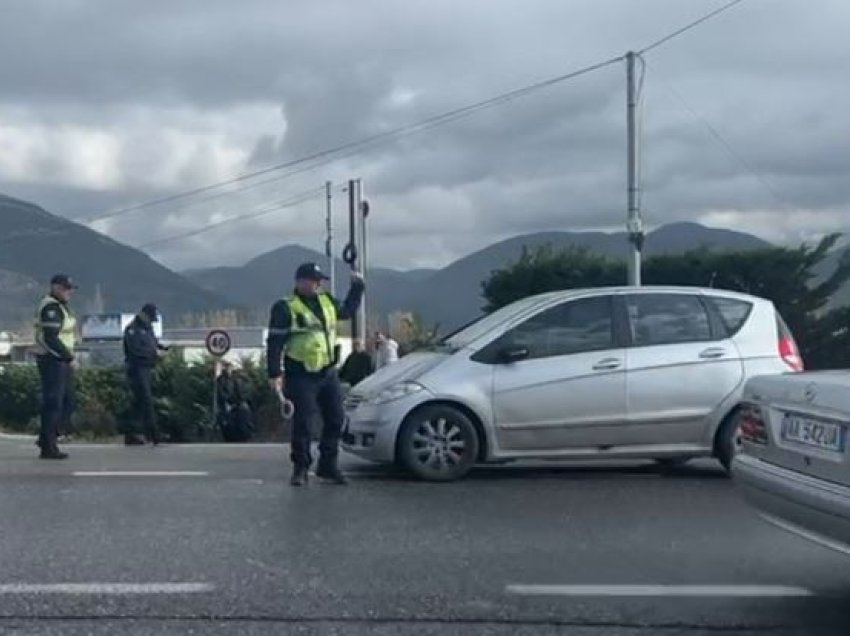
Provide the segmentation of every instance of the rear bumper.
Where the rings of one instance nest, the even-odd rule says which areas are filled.
[[[734,459],[732,469],[733,477],[747,499],[762,515],[766,520],[784,529],[816,543],[850,555],[850,488],[777,466],[747,455],[739,455]]]

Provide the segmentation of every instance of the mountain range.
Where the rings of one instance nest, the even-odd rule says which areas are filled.
[[[85,226],[51,214],[34,204],[0,195],[0,325],[15,328],[32,319],[35,303],[45,291],[50,278],[54,273],[63,272],[72,276],[80,287],[75,307],[82,314],[99,296],[108,310],[137,311],[144,302],[155,301],[166,315],[175,316],[233,306],[231,301],[215,293],[200,288],[194,283],[158,263],[142,252],[124,245]]]
[[[418,270],[406,272],[377,268],[367,271],[367,301],[369,310],[385,315],[394,311],[410,311],[419,315],[427,322],[449,329],[469,321],[480,313],[484,303],[481,293],[481,283],[493,271],[516,261],[521,256],[524,246],[531,249],[550,244],[553,248],[582,247],[592,252],[614,258],[623,258],[627,252],[626,233],[577,232],[544,232],[515,237],[502,241],[462,258],[439,270]],[[248,306],[268,305],[269,300],[289,292],[289,274],[304,260],[326,261],[323,255],[296,245],[287,245],[257,257],[241,267],[217,268],[184,272],[186,277],[208,290]],[[694,223],[678,223],[660,228],[647,236],[645,250],[647,256],[678,253],[697,248],[743,250],[770,247],[769,243],[750,235],[728,230],[707,228]],[[344,273],[348,268],[341,262],[337,262],[335,271]]]
[[[79,313],[99,309],[100,303],[108,311],[134,311],[144,302],[155,301],[171,323],[184,314],[234,308],[261,321],[272,302],[291,292],[291,276],[298,264],[309,260],[325,264],[325,255],[298,245],[287,245],[255,257],[241,266],[197,269],[176,273],[153,260],[147,255],[77,223],[58,217],[31,203],[0,195],[0,327],[13,328],[30,319],[35,304],[51,274],[63,270],[78,280],[81,287],[76,303]],[[439,323],[442,329],[452,328],[475,317],[482,309],[481,283],[490,273],[519,259],[523,249],[550,245],[555,248],[576,246],[612,258],[623,258],[627,250],[626,233],[576,232],[543,232],[510,238],[463,257],[443,268],[400,271],[376,266],[367,272],[367,307],[370,313],[385,316],[394,311],[415,312],[428,324]],[[705,227],[694,223],[675,223],[657,229],[646,236],[645,255],[679,254],[691,249],[744,250],[771,247],[767,242],[746,233]],[[348,268],[340,259],[335,262],[338,295],[345,295]],[[841,301],[850,303],[850,285],[841,291]]]

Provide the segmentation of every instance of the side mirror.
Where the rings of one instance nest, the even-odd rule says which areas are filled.
[[[521,346],[516,345],[512,346],[507,346],[498,351],[498,360],[503,363],[508,364],[517,362],[528,358],[530,353],[528,348]]]

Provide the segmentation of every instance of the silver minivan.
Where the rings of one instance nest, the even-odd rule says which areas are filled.
[[[714,289],[663,287],[628,287],[561,291],[525,298],[485,316],[444,339],[430,350],[411,353],[355,386],[347,397],[343,446],[348,452],[373,461],[398,463],[422,479],[446,481],[462,477],[476,463],[524,459],[600,459],[649,458],[670,464],[700,456],[715,456],[728,468],[737,445],[735,412],[745,380],[751,376],[799,371],[802,366],[796,343],[770,300]]]

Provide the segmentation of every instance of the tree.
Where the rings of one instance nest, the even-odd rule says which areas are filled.
[[[484,311],[489,312],[527,296],[557,290],[587,287],[597,287],[624,284],[626,280],[626,269],[625,265],[591,253],[585,249],[572,247],[561,250],[554,250],[550,244],[533,251],[524,248],[519,260],[506,268],[492,272],[491,276],[482,284],[483,294],[487,302]]]
[[[818,276],[819,267],[837,243],[839,234],[824,237],[816,246],[802,245],[796,248],[781,247],[739,252],[717,252],[701,249],[678,255],[661,256],[648,259],[643,266],[643,280],[648,284],[713,287],[751,294],[771,300],[796,336],[806,363],[812,367],[850,365],[850,350],[846,347],[840,352],[835,351],[834,338],[841,338],[850,316],[850,310],[825,311],[834,293],[850,279],[850,251],[845,253],[834,270],[826,276]],[[558,251],[546,247],[533,252],[525,250],[517,262],[493,273],[482,285],[488,312],[526,296],[556,290],[614,285],[625,283],[625,264],[574,248]]]
[[[649,259],[644,269],[644,279],[649,284],[663,284],[708,286],[751,294],[771,300],[796,336],[804,358],[808,362],[815,360],[821,356],[814,343],[821,341],[818,332],[827,327],[822,323],[828,303],[837,290],[850,280],[850,252],[845,252],[834,271],[824,278],[818,279],[818,268],[834,247],[841,235],[834,234],[824,237],[816,246],[802,245],[796,248],[780,247],[741,252],[711,252],[704,250],[692,252],[679,256],[666,256]]]

